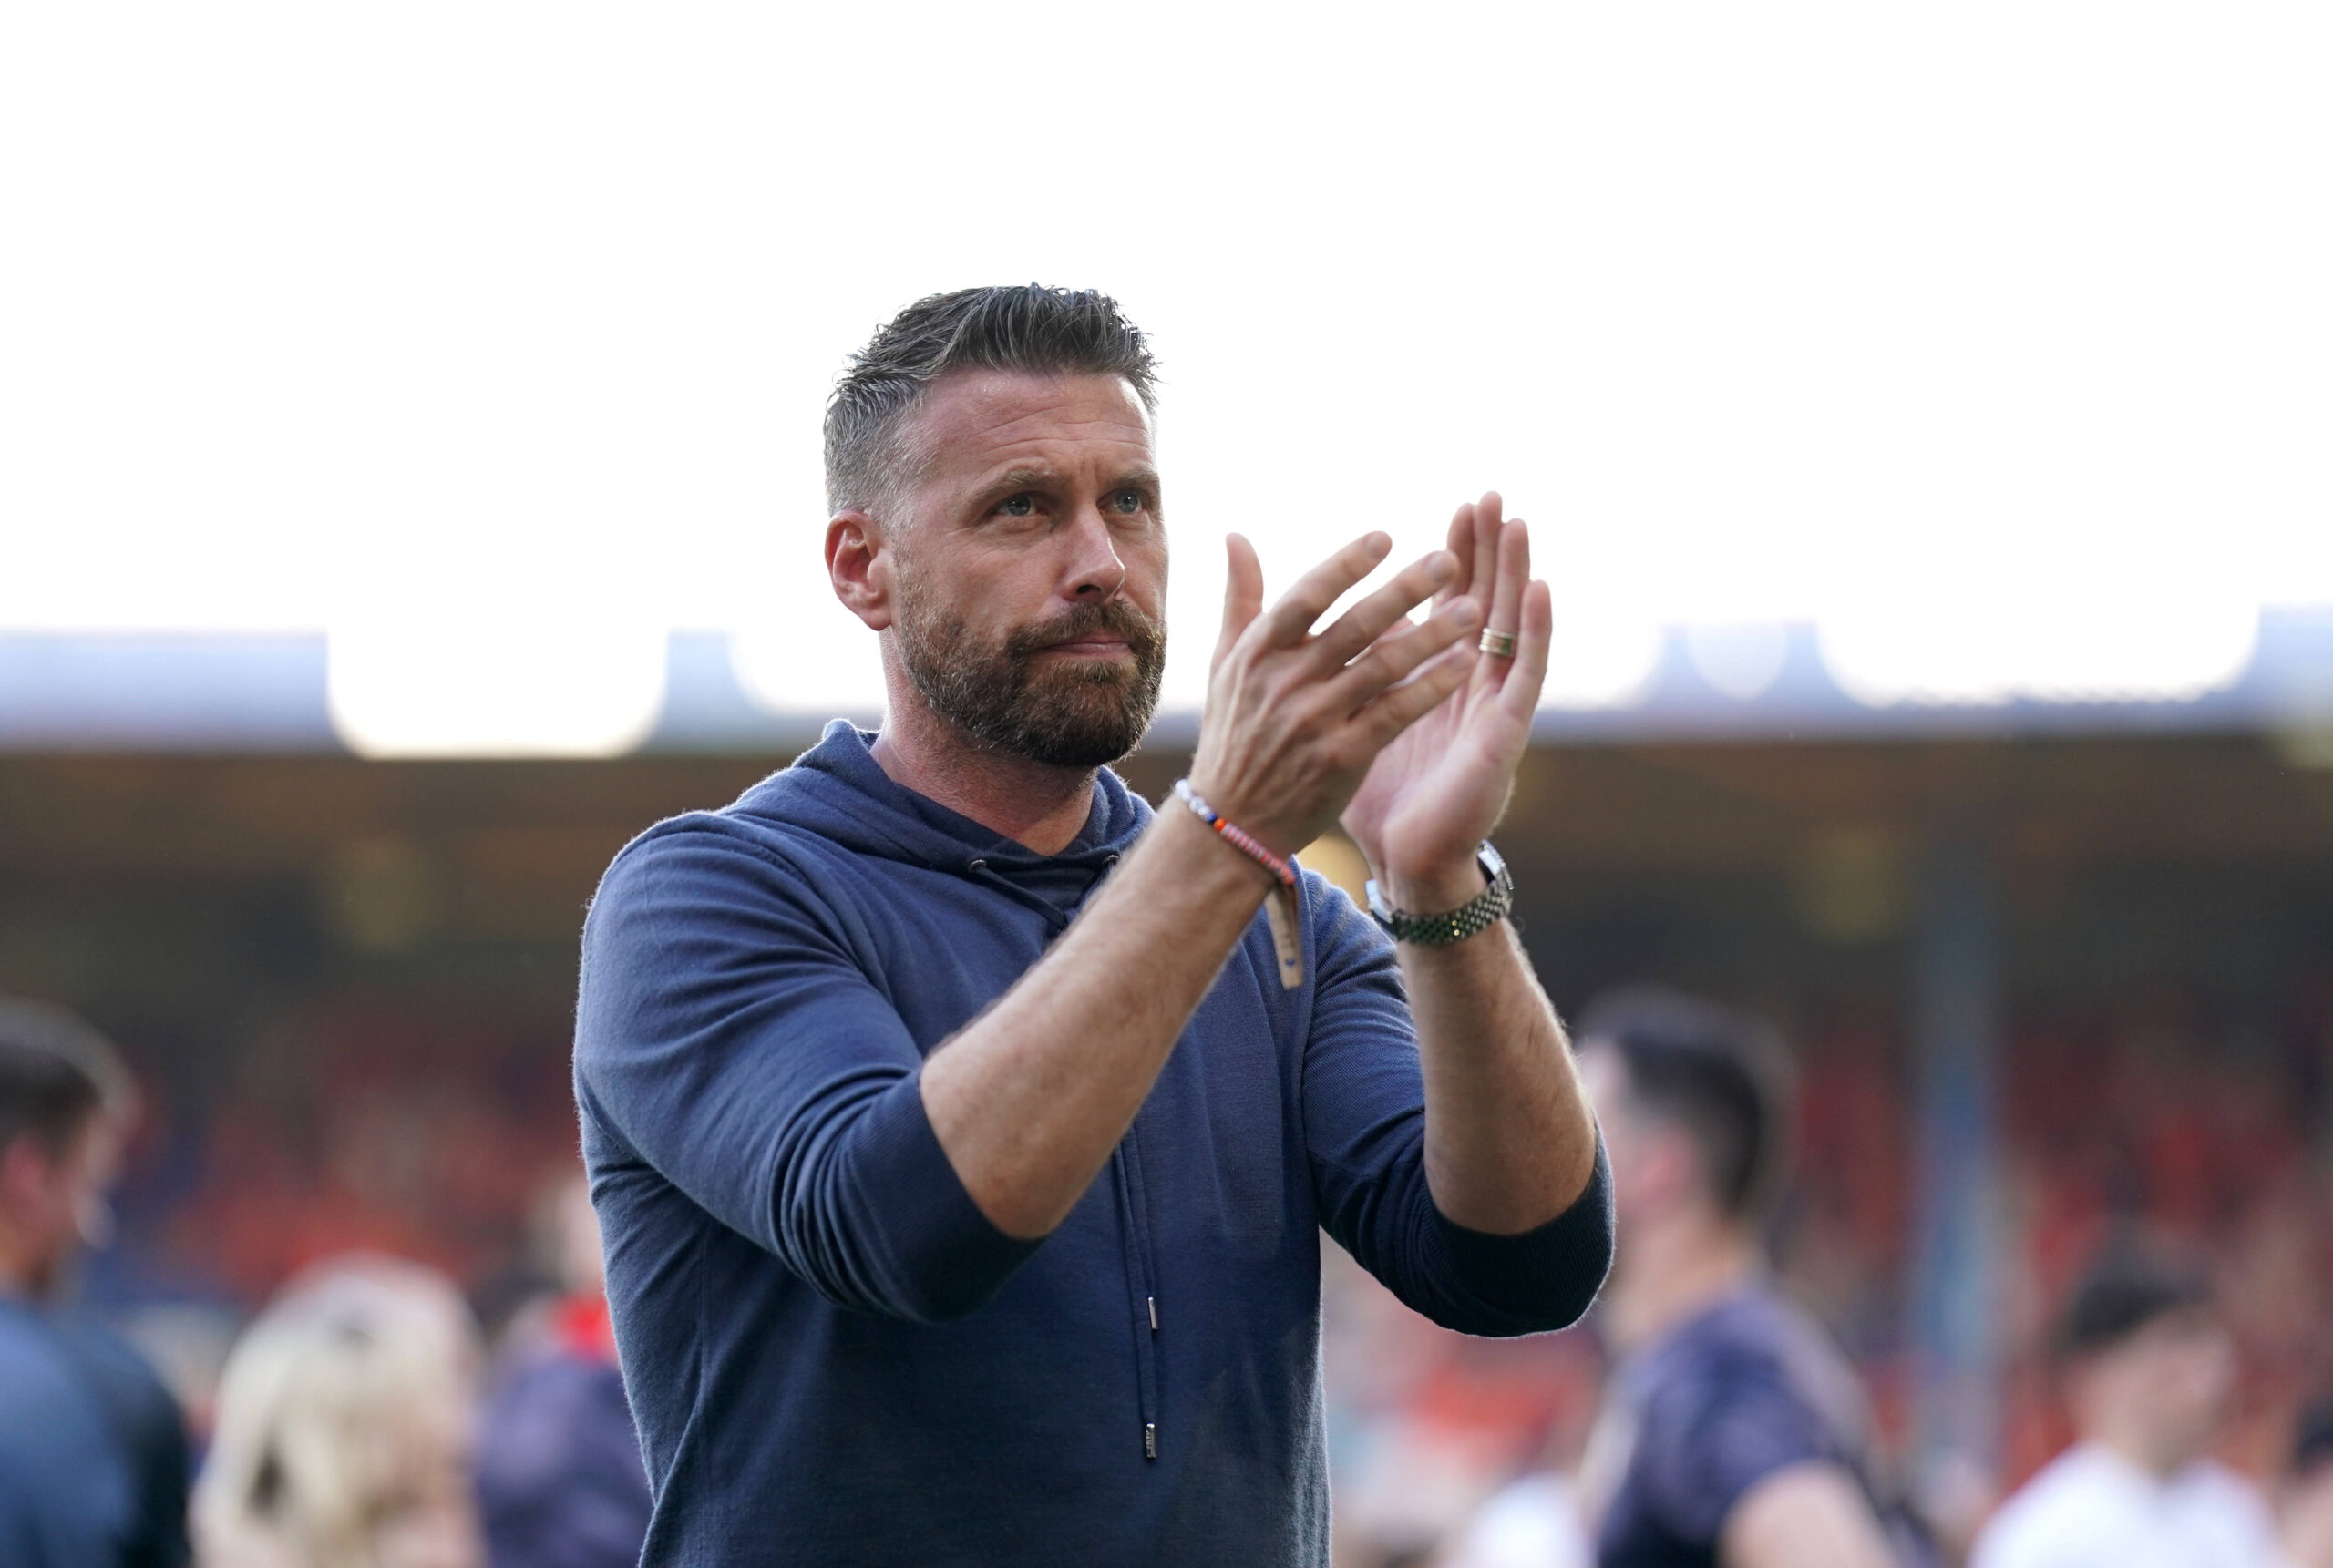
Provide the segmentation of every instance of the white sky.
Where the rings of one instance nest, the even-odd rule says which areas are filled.
[[[1816,621],[1832,669],[1858,694],[2193,691],[2241,666],[2260,605],[2333,601],[2333,12],[2319,5],[1364,6],[233,5],[18,5],[0,20],[0,630],[328,629],[344,728],[447,719],[474,749],[531,724],[624,730],[672,627],[737,630],[748,684],[782,707],[869,704],[873,642],[832,604],[819,563],[818,412],[836,370],[877,323],[919,294],[971,282],[1038,281],[1108,288],[1151,334],[1166,368],[1163,449],[1177,553],[1169,703],[1196,706],[1231,527],[1255,537],[1276,583],[1366,528],[1430,548],[1454,503],[1495,485],[1532,521],[1565,624],[1557,697],[1609,700],[1639,675],[1658,627]]]

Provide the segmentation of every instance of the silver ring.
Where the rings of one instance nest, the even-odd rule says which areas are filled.
[[[1481,634],[1478,646],[1484,653],[1496,659],[1512,659],[1517,651],[1517,638],[1516,633],[1496,631],[1486,628]]]

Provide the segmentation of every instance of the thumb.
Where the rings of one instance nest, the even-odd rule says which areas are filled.
[[[1239,533],[1227,535],[1228,569],[1222,629],[1213,661],[1219,663],[1262,610],[1263,582],[1260,563],[1251,544]]]

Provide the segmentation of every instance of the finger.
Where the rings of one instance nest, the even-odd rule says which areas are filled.
[[[1422,667],[1410,680],[1383,692],[1356,717],[1372,744],[1382,749],[1403,730],[1456,692],[1465,681],[1478,654],[1473,644],[1461,641]]]
[[[1323,672],[1333,672],[1370,647],[1440,587],[1458,575],[1458,561],[1446,551],[1434,551],[1408,567],[1385,586],[1361,600],[1322,632],[1313,645]]]
[[[1498,544],[1503,520],[1503,498],[1496,491],[1486,492],[1475,507],[1474,549],[1472,559],[1473,574],[1466,593],[1486,606],[1491,603],[1498,563]]]
[[[1378,641],[1328,683],[1338,712],[1351,714],[1447,649],[1473,638],[1482,620],[1479,607],[1471,600],[1459,600],[1440,608],[1423,623],[1400,629]]]
[[[1485,633],[1514,635],[1518,630],[1525,589],[1529,581],[1529,546],[1527,528],[1521,520],[1505,522],[1497,542],[1497,569],[1485,622]],[[1493,655],[1478,668],[1477,679],[1494,688],[1506,681],[1514,659]]]
[[[1368,575],[1389,553],[1392,540],[1384,533],[1372,531],[1351,543],[1307,573],[1259,620],[1269,646],[1289,646],[1298,642],[1339,597]]]
[[[1460,569],[1436,597],[1436,608],[1461,595],[1471,581],[1474,541],[1474,503],[1466,503],[1456,509],[1448,531],[1445,547],[1457,559]]]
[[[1497,698],[1501,709],[1527,727],[1535,712],[1548,668],[1553,620],[1550,586],[1545,581],[1530,581],[1522,596],[1517,655]]]
[[[1213,661],[1218,662],[1262,610],[1263,582],[1260,563],[1252,544],[1238,533],[1227,535],[1228,569],[1222,628]]]

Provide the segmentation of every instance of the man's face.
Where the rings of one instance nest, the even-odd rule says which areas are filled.
[[[1623,1226],[1652,1216],[1675,1203],[1680,1184],[1693,1179],[1690,1142],[1680,1131],[1643,1112],[1629,1088],[1627,1065],[1616,1048],[1592,1039],[1583,1041],[1577,1055],[1580,1077],[1602,1133],[1612,1174],[1616,1213]]]
[[[2206,1311],[2174,1315],[2150,1326],[2136,1336],[2143,1366],[2138,1379],[2152,1392],[2165,1446],[2198,1455],[2207,1449],[2226,1415],[2235,1389],[2236,1368],[2234,1341],[2220,1319]]]
[[[951,375],[931,386],[908,436],[916,473],[885,526],[897,656],[925,702],[940,716],[985,747],[1050,765],[1088,768],[1116,761],[1136,747],[1155,710],[1165,656],[1164,603],[1167,555],[1148,416],[1131,386],[1121,378],[982,372]]]
[[[1613,1048],[1591,1039],[1581,1042],[1577,1052],[1578,1072],[1606,1145],[1606,1153],[1612,1168],[1617,1204],[1634,1173],[1632,1138],[1624,1105],[1627,1095],[1626,1069]]]
[[[2215,1314],[2201,1309],[2167,1314],[2151,1321],[2117,1344],[2098,1353],[2081,1376],[2086,1386],[2077,1389],[2077,1407],[2114,1420],[2121,1429],[2138,1432],[2166,1471],[2191,1461],[2207,1450],[2227,1412],[2235,1389],[2236,1368],[2234,1341]]]
[[[110,1237],[111,1214],[105,1198],[118,1167],[121,1132],[110,1116],[93,1114],[64,1146],[54,1148],[36,1134],[22,1134],[0,1153],[0,1195],[30,1276],[26,1282],[36,1294],[52,1290],[81,1246],[101,1245]]]

